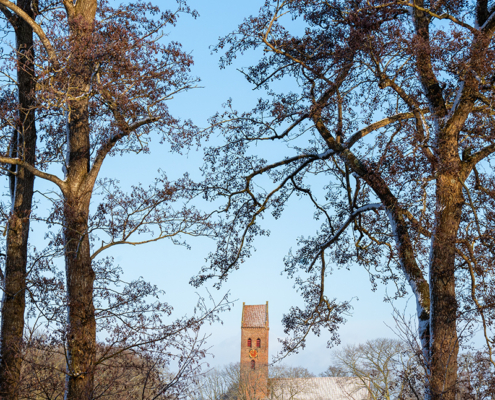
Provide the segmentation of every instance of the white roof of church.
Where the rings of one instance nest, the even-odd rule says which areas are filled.
[[[275,400],[368,400],[370,397],[368,390],[361,380],[357,378],[347,377],[317,377],[313,378],[296,378],[274,379],[272,393],[270,397]]]

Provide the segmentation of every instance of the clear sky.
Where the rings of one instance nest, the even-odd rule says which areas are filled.
[[[291,305],[300,304],[300,300],[293,287],[293,282],[280,274],[283,269],[283,258],[291,247],[295,249],[297,236],[313,234],[318,225],[312,218],[313,210],[307,209],[296,201],[286,210],[283,218],[277,221],[266,219],[272,235],[256,242],[256,252],[240,270],[234,273],[220,291],[210,288],[211,293],[217,298],[227,291],[231,292],[231,298],[238,300],[231,312],[223,315],[224,324],[209,327],[211,351],[215,356],[211,365],[220,365],[239,361],[240,329],[242,304],[262,304],[269,301],[271,355],[280,348],[276,339],[283,336],[281,318]],[[201,88],[179,96],[170,103],[171,109],[183,118],[190,118],[199,125],[206,126],[208,117],[221,109],[221,104],[231,97],[239,108],[249,109],[263,92],[253,91],[237,68],[250,65],[256,61],[256,54],[248,53],[238,59],[235,65],[223,70],[218,67],[219,54],[211,54],[210,46],[215,45],[219,37],[233,30],[246,17],[257,12],[263,1],[257,0],[246,1],[224,0],[203,1],[193,0],[188,4],[199,12],[200,17],[195,20],[187,16],[180,18],[177,28],[170,30],[169,39],[180,41],[186,51],[191,51],[196,63],[192,72],[202,79]],[[113,249],[112,253],[129,276],[142,276],[163,288],[167,294],[166,298],[175,308],[177,315],[190,312],[196,300],[195,289],[188,285],[189,280],[201,267],[208,252],[214,250],[214,243],[205,239],[190,239],[191,250],[175,246],[166,241],[135,248],[122,247]],[[342,343],[357,343],[378,337],[394,337],[387,324],[393,326],[391,315],[392,307],[382,301],[387,291],[382,285],[373,293],[366,271],[357,267],[350,270],[336,271],[328,280],[328,295],[339,300],[353,300],[353,314],[341,331]],[[168,153],[166,147],[153,147],[151,156],[142,155],[111,158],[102,172],[110,175],[117,169],[123,168],[127,171],[123,183],[142,180],[143,172],[155,171],[160,167],[172,176],[179,176],[186,170],[198,177],[202,154],[194,151],[183,157]],[[306,349],[302,353],[285,360],[288,364],[304,366],[316,374],[324,371],[329,364],[331,352],[325,345],[328,338],[324,334],[321,338],[311,338]],[[406,301],[398,301],[398,307],[403,308]],[[173,2],[164,2],[165,6],[173,6]],[[129,165],[137,167],[129,170]]]
[[[280,274],[283,269],[283,258],[291,248],[295,249],[297,236],[314,234],[318,225],[313,219],[313,211],[294,200],[279,221],[266,218],[266,226],[271,229],[271,236],[255,241],[256,253],[218,290],[211,288],[212,281],[198,292],[204,296],[208,290],[218,300],[229,290],[232,299],[238,299],[231,312],[221,315],[224,323],[208,327],[205,331],[210,334],[211,353],[216,357],[210,360],[213,366],[240,361],[240,329],[242,304],[263,304],[269,300],[270,334],[270,351],[273,356],[280,347],[276,339],[283,336],[281,320],[291,305],[301,304],[300,298],[293,288],[293,282]],[[183,15],[177,27],[169,30],[169,39],[181,42],[185,50],[191,52],[195,60],[193,73],[202,79],[202,87],[180,95],[169,103],[174,115],[192,119],[197,125],[206,126],[208,117],[214,114],[229,97],[240,109],[250,109],[262,92],[253,91],[237,68],[248,66],[256,61],[256,54],[248,53],[238,59],[235,65],[223,70],[218,67],[219,54],[211,54],[210,46],[215,45],[219,37],[233,30],[246,17],[257,12],[263,0],[238,1],[234,0],[190,0],[189,5],[201,14],[197,20]],[[165,300],[175,307],[175,316],[190,314],[197,300],[196,290],[188,284],[190,278],[204,265],[206,255],[216,247],[210,239],[189,239],[191,250],[173,245],[169,240],[137,247],[122,246],[113,248],[103,255],[112,255],[125,271],[127,280],[141,276],[166,291]],[[392,307],[383,301],[387,289],[381,286],[374,293],[366,272],[358,267],[336,272],[327,279],[328,296],[340,300],[352,300],[353,314],[341,331],[342,343],[354,344],[378,337],[394,337],[388,325],[393,326]],[[158,169],[163,169],[172,178],[180,176],[187,171],[194,177],[200,178],[199,168],[202,163],[201,149],[182,156],[169,153],[166,146],[156,143],[151,149],[151,155],[127,155],[106,160],[100,176],[113,176],[119,178],[124,188],[133,184],[150,182]],[[310,338],[307,349],[285,361],[289,364],[303,366],[315,373],[323,372],[329,366],[331,353],[325,345],[328,338],[323,334],[321,338]],[[164,7],[175,7],[174,1],[163,1]],[[405,307],[405,299],[396,304],[400,308]]]

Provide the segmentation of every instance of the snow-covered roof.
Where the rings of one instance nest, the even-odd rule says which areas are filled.
[[[250,328],[263,327],[268,326],[268,304],[264,305],[243,305],[242,327],[247,328],[252,327]]]
[[[370,398],[368,390],[364,384],[358,378],[346,377],[317,377],[313,378],[295,378],[273,379],[270,398],[274,400],[367,400]]]

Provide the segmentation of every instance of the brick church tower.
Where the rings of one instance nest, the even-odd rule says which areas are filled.
[[[265,305],[243,305],[241,328],[240,387],[241,392],[245,394],[245,398],[254,400],[259,399],[265,399],[268,395],[268,355],[269,331],[268,308],[268,301]]]

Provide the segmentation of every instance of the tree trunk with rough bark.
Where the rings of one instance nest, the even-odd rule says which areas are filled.
[[[454,400],[457,382],[457,359],[459,348],[457,332],[457,305],[455,281],[455,246],[457,239],[463,204],[461,161],[458,154],[456,135],[446,138],[440,134],[438,157],[441,161],[436,188],[436,226],[431,246],[430,285],[431,300],[430,315],[430,391],[432,400]]]
[[[88,99],[69,102],[70,112],[68,116],[68,124],[69,136],[67,164],[67,190],[64,194],[64,230],[66,273],[68,296],[68,313],[67,346],[68,356],[66,397],[71,400],[90,399],[92,395],[94,376],[94,366],[96,351],[96,329],[95,312],[93,302],[93,286],[95,274],[92,268],[88,230],[89,207],[93,186],[85,181],[88,176],[90,159],[90,149],[88,105]],[[81,78],[76,87],[84,88],[84,77]]]
[[[8,223],[6,247],[5,288],[2,307],[0,389],[2,398],[8,400],[15,400],[19,398],[19,385],[22,356],[25,303],[26,269],[27,261],[29,228],[34,182],[34,174],[19,166],[12,166],[11,186],[12,209]],[[37,139],[35,122],[34,95],[36,82],[33,64],[34,55],[33,42],[33,30],[24,20],[18,17],[12,17],[11,21],[15,30],[18,66],[17,71],[18,86],[19,116],[17,128],[13,135],[11,151],[13,157],[17,157],[34,166],[35,161],[36,139]],[[21,0],[16,4],[32,17],[31,0]]]
[[[91,265],[90,246],[87,230],[88,202],[82,202],[78,195],[65,198],[65,242],[66,248],[65,253],[67,286],[68,292],[68,313],[67,344],[68,357],[66,398],[71,399],[92,399],[94,376],[94,365],[96,353],[96,330],[95,311],[93,303],[93,286],[95,275]]]
[[[96,9],[96,0],[79,0],[75,6],[69,5],[67,10],[71,35],[70,39],[72,51],[75,52],[75,61],[70,67],[72,76],[70,92],[73,99],[68,101],[67,125],[68,137],[66,163],[66,189],[64,193],[64,233],[68,312],[68,325],[66,334],[67,356],[67,384],[65,398],[72,400],[87,400],[93,397],[94,369],[96,353],[96,330],[95,311],[93,301],[93,287],[95,276],[92,266],[88,233],[89,206],[93,187],[92,183],[88,184],[88,176],[90,165],[90,139],[89,100],[85,95],[88,91],[92,65],[78,62],[78,52],[83,51],[92,33]]]

